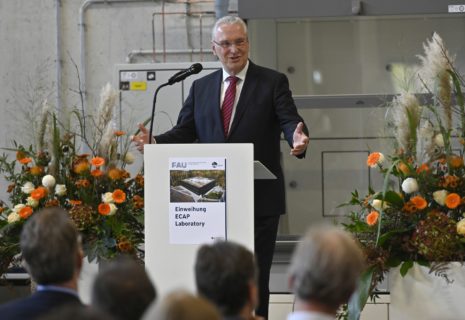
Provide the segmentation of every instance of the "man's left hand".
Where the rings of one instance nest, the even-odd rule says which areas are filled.
[[[294,132],[293,137],[293,147],[290,154],[296,156],[297,156],[305,152],[309,143],[309,138],[303,131],[304,124],[301,121],[297,126]]]

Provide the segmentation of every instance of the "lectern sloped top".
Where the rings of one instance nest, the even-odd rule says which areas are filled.
[[[257,180],[273,180],[278,178],[264,165],[259,161],[255,160],[254,163],[254,179]]]

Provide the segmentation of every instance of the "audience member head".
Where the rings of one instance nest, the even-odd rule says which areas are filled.
[[[217,309],[208,300],[191,294],[185,291],[175,291],[166,296],[158,303],[152,305],[144,316],[142,320],[220,320],[221,316]]]
[[[145,270],[145,268],[136,261],[128,256],[121,256],[104,266],[94,280],[92,291],[92,305],[102,310],[111,315],[116,319],[133,320],[139,320],[147,308],[156,298],[156,290],[148,275]]]
[[[359,277],[364,267],[364,258],[361,250],[349,234],[335,227],[321,227],[311,228],[302,239],[293,255],[290,270],[290,285],[297,298],[296,306],[300,303],[319,307],[320,311],[335,314],[340,305],[347,302],[356,288]]]
[[[236,243],[220,241],[210,245],[204,245],[198,250],[195,265],[195,276],[197,289],[200,295],[205,297],[218,307],[223,316],[243,315],[247,317],[251,315],[258,302],[258,291],[256,282],[257,276],[257,269],[253,254],[243,246]]]
[[[55,310],[39,318],[38,320],[100,320],[114,320],[114,318],[100,310],[97,309],[90,306],[86,306],[79,304],[69,304]]]
[[[58,207],[49,207],[41,210],[33,214],[29,220],[25,223],[21,235],[20,244],[25,265],[32,278],[39,284],[44,285],[59,285],[73,281],[73,288],[77,290],[77,281],[82,265],[83,254],[80,242],[80,237],[77,228],[69,217],[67,211]]]

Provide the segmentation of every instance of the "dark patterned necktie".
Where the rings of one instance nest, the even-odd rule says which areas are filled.
[[[234,104],[236,92],[236,85],[239,78],[234,76],[230,76],[225,80],[228,80],[229,84],[228,88],[226,89],[225,96],[223,102],[221,112],[222,110],[223,125],[225,136],[226,138],[228,135],[230,122],[231,120],[232,112]]]

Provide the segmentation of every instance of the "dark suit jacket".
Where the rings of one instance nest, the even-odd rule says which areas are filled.
[[[297,124],[303,120],[298,114],[290,91],[287,77],[283,74],[267,68],[261,67],[250,62],[228,137],[224,136],[220,107],[220,100],[222,76],[221,69],[195,81],[179,115],[177,125],[169,131],[155,137],[157,143],[188,143],[196,141],[200,143],[254,143],[254,160],[259,160],[277,176],[278,180],[255,180],[255,216],[269,216],[285,214],[285,201],[283,172],[280,163],[280,137],[282,131],[291,148],[293,140],[293,133]]]
[[[30,320],[37,319],[42,316],[55,309],[68,304],[82,304],[78,297],[68,293],[47,290],[36,292],[30,296],[22,299],[18,299],[0,306],[0,320]]]

